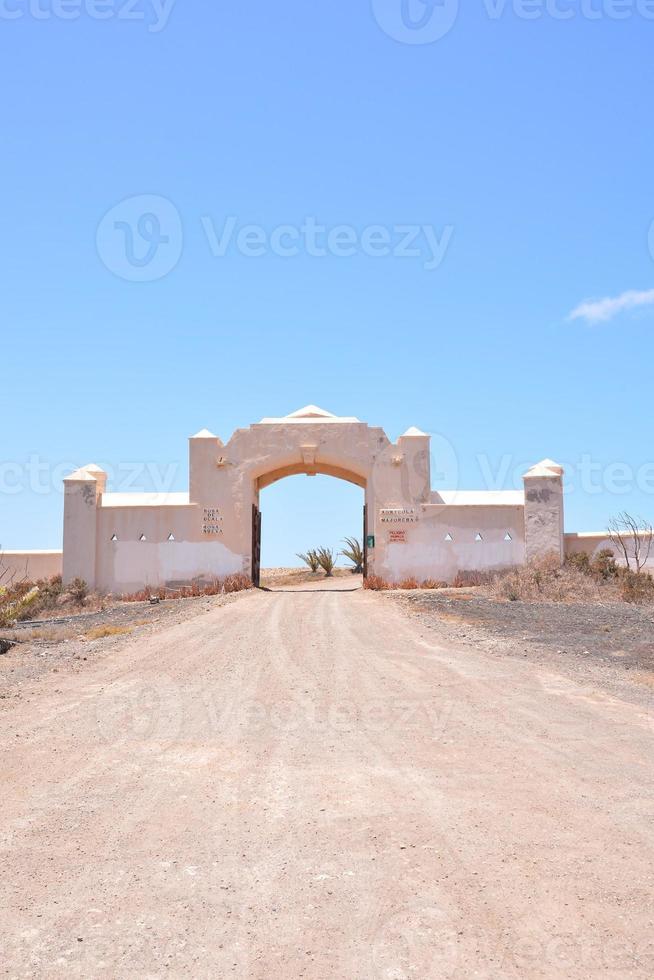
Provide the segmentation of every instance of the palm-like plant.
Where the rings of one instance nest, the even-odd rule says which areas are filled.
[[[321,565],[317,554],[315,550],[311,549],[305,553],[297,553],[297,555],[310,569],[312,573],[316,573]]]
[[[364,553],[362,545],[356,538],[350,537],[346,537],[344,540],[346,547],[342,549],[341,554],[346,558],[353,563],[354,567],[352,570],[353,574],[359,574],[363,572],[364,560]]]
[[[17,620],[23,618],[28,609],[34,605],[39,598],[40,590],[36,585],[25,593],[17,597],[12,600],[7,598],[12,594],[5,589],[0,596],[0,626],[5,627],[10,625]]]
[[[316,555],[320,566],[324,570],[327,577],[331,577],[335,566],[335,556],[332,550],[324,547],[316,549]]]

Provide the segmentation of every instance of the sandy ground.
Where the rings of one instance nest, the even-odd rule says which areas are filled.
[[[654,727],[651,688],[626,680],[618,690],[590,660],[584,674],[508,650],[436,634],[426,615],[386,595],[296,584],[284,590],[246,593],[202,608],[178,623],[168,619],[106,642],[100,655],[22,678],[18,695],[1,701],[3,726],[1,847],[3,924],[0,955],[4,975],[12,977],[385,978],[653,977],[654,973],[653,907],[654,800],[652,770]],[[0,659],[4,673],[17,669],[17,648]]]

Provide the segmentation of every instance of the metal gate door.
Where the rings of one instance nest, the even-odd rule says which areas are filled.
[[[261,540],[261,513],[256,504],[252,504],[252,580],[253,584],[256,588],[260,588],[260,580]]]

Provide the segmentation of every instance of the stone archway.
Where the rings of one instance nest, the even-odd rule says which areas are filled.
[[[364,490],[366,513],[373,516],[380,504],[401,507],[415,506],[417,493],[426,504],[429,493],[429,470],[428,437],[416,430],[402,438],[404,445],[393,445],[382,428],[370,426],[354,417],[339,417],[316,406],[311,405],[280,418],[266,418],[246,429],[237,430],[225,446],[208,432],[199,433],[191,442],[191,496],[211,513],[220,509],[224,529],[223,540],[233,554],[240,554],[243,571],[257,577],[257,542],[256,523],[259,510],[259,493],[265,487],[288,476],[298,474],[324,474],[351,482]],[[373,571],[384,545],[376,546],[376,530],[372,522],[369,531],[374,545],[369,549],[368,568]]]

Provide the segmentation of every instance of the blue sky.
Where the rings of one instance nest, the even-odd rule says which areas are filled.
[[[187,437],[205,425],[227,440],[234,428],[311,403],[382,426],[393,439],[412,424],[435,434],[433,469],[461,487],[512,486],[521,468],[547,455],[568,466],[567,530],[601,529],[611,514],[626,507],[654,519],[654,439],[650,428],[654,266],[648,238],[654,214],[652,115],[654,21],[633,4],[619,20],[608,0],[534,8],[541,16],[526,20],[516,0],[494,8],[490,0],[462,4],[450,30],[433,42],[424,32],[438,26],[421,0],[408,0],[414,28],[402,27],[402,0],[254,3],[178,1],[164,11],[142,0],[130,10],[123,0],[63,0],[4,0],[0,5],[2,108],[0,298],[3,339],[0,543],[4,548],[59,547],[61,540],[61,473],[91,460],[110,469],[113,488],[186,489]],[[318,542],[333,544],[359,529],[360,491],[325,478],[288,480],[265,492],[264,560],[287,564],[296,551]],[[302,232],[307,220],[345,235],[316,255]],[[595,310],[604,320],[568,315],[587,299],[619,298],[629,290],[643,295]],[[406,226],[415,228],[412,255],[398,255]],[[235,231],[221,255],[215,245],[230,217]],[[272,242],[276,231],[297,253],[283,256]],[[448,0],[433,16],[447,19],[457,8]],[[139,211],[158,220],[136,227]]]

